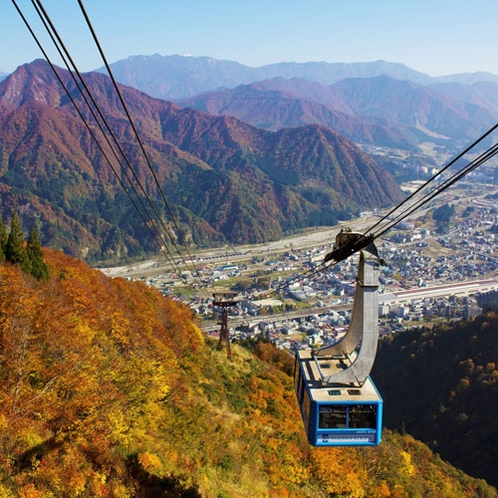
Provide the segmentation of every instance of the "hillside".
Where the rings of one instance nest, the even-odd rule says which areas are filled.
[[[412,435],[428,444],[444,458],[471,475],[478,476],[498,486],[498,476],[496,464],[498,460],[498,427],[496,417],[498,405],[498,319],[493,313],[476,319],[472,322],[404,332],[382,341],[372,375],[385,399],[385,425],[390,428],[402,428]]]
[[[264,343],[254,344],[255,354],[234,344],[232,360],[212,342],[202,336],[189,309],[138,282],[112,279],[61,253],[46,251],[45,259],[50,269],[51,279],[37,282],[10,264],[0,265],[1,296],[0,303],[0,427],[0,495],[4,497],[212,497],[324,497],[335,496],[364,497],[399,497],[432,496],[453,498],[498,496],[495,489],[456,470],[411,437],[387,431],[380,448],[360,449],[349,448],[317,449],[307,445],[293,394],[292,363],[290,356]]]
[[[233,89],[227,89],[205,93],[191,98],[178,101],[181,106],[194,108],[215,115],[230,115],[263,129],[278,130],[282,128],[304,126],[310,124],[320,124],[328,127],[356,143],[379,145],[394,148],[413,150],[423,139],[424,134],[405,126],[393,126],[389,123],[379,124],[355,115],[334,96],[331,87],[299,79],[285,80],[281,77],[247,85],[241,85]]]
[[[327,126],[357,143],[414,150],[422,143],[430,141],[454,150],[461,144],[475,138],[494,125],[498,115],[495,101],[498,97],[498,87],[492,83],[472,85],[446,84],[422,86],[409,81],[401,81],[384,75],[368,78],[348,78],[329,86],[297,78],[288,80],[276,78],[234,88],[209,92],[177,102],[184,106],[189,106],[217,115],[225,114],[234,116],[258,127],[271,129],[315,123]]]
[[[265,242],[305,227],[334,224],[364,209],[390,206],[403,197],[391,176],[350,141],[324,126],[313,125],[271,132],[262,130],[230,117],[216,117],[153,98],[130,88],[122,88],[123,95],[148,154],[151,165],[187,240],[198,246]],[[131,177],[130,184],[150,197],[163,217],[170,220],[168,211],[127,122],[120,103],[108,77],[95,73],[85,74],[85,81],[128,159],[127,165],[118,150],[114,156],[82,103],[81,95],[65,70],[57,70],[88,121],[86,128],[48,65],[41,60],[20,68],[0,84],[0,184],[2,218],[7,219],[13,210],[18,211],[26,228],[37,227],[43,244],[90,261],[106,258],[133,257],[155,250],[155,244],[121,185],[120,180],[129,188],[126,177]],[[99,139],[100,149],[92,138],[90,131]]]

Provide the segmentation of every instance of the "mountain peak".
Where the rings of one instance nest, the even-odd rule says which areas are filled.
[[[13,73],[3,80],[0,84],[0,98],[5,106],[10,107],[19,107],[28,102],[38,102],[57,108],[60,102],[61,90],[60,85],[54,76],[53,71],[47,62],[41,59],[37,59],[31,63],[22,65]]]

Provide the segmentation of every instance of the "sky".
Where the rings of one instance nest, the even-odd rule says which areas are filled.
[[[162,55],[185,54],[235,61],[252,67],[281,62],[368,62],[382,60],[404,64],[415,70],[434,76],[482,71],[498,74],[498,31],[495,26],[498,15],[498,1],[494,0],[181,0],[80,0],[88,15],[109,63],[137,55]],[[10,73],[20,65],[44,57],[16,9],[15,3],[25,16],[54,64],[63,66],[35,11],[31,0],[3,0],[0,5],[0,72]],[[90,71],[104,65],[92,39],[78,0],[37,0],[45,9],[80,71]]]

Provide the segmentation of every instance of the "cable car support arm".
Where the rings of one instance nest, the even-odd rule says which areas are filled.
[[[345,368],[329,376],[322,375],[322,385],[345,385],[362,386],[368,377],[373,366],[377,350],[378,340],[378,293],[379,281],[378,277],[380,262],[377,250],[372,238],[367,237],[359,233],[348,231],[341,231],[336,238],[336,249],[325,257],[325,261],[346,259],[350,255],[359,250],[359,264],[355,290],[351,321],[348,331],[344,337],[336,343],[322,347],[314,351],[313,355],[321,374],[320,362],[328,358],[341,361]]]

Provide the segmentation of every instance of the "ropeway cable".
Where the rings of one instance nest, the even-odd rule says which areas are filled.
[[[35,34],[15,1],[13,0],[14,5],[28,29],[38,45],[61,84],[103,155],[109,164],[115,175],[128,196],[134,207],[139,214],[146,227],[151,233],[159,248],[163,252],[174,269],[176,265],[175,261],[168,247],[164,245],[163,238],[159,232],[156,224],[148,212],[143,202],[126,171],[123,167],[102,126],[80,85],[72,72],[66,59],[48,26],[39,9],[42,9],[45,17],[50,24],[53,32],[59,41],[60,45],[67,55],[73,66],[75,71],[106,127],[109,133],[113,138],[116,145],[120,151],[122,156],[127,163],[130,170],[134,173],[138,184],[140,185],[145,196],[160,222],[162,221],[152,202],[143,188],[133,169],[107,121],[102,113],[70,55],[59,36],[48,15],[44,9],[42,3],[38,2],[39,8],[32,2],[37,12],[59,53],[91,113],[115,158],[119,163],[124,176],[125,176],[148,218],[152,222],[152,226],[156,233],[152,233],[152,229],[143,213],[136,204],[128,189],[124,184],[95,135],[67,88],[63,82]],[[167,229],[163,226],[168,236],[169,236]],[[180,273],[178,266],[176,270]]]
[[[134,199],[118,173],[85,117],[69,91],[48,55],[25,17],[15,1],[12,1],[21,18],[50,66],[52,70],[83,122],[92,138],[97,145],[103,156],[117,178],[120,184],[129,198],[133,206],[139,214],[142,220],[151,233],[156,242],[161,247],[161,238],[156,226],[154,225],[159,239],[155,238],[143,213],[136,204]],[[53,37],[36,5],[34,5],[37,12],[66,66],[75,83],[91,112],[116,160],[121,163],[116,153],[102,127],[79,84],[69,67],[65,58]],[[131,187],[142,206],[145,211],[146,209],[143,204],[126,172],[120,164],[123,173],[130,183]]]
[[[94,29],[83,4],[82,0],[78,0],[78,3],[87,23],[93,38],[113,84],[129,122],[136,137],[143,155],[150,171],[154,179],[165,205],[177,231],[178,236],[189,257],[189,261],[193,262],[193,258],[189,252],[188,248],[176,219],[168,202],[152,165],[136,127],[117,83],[111,69]],[[173,244],[180,255],[184,264],[188,267],[187,263],[183,257],[183,256],[173,239]],[[193,274],[196,274],[196,270],[194,266],[193,270]]]
[[[127,156],[95,99],[69,53],[45,9],[40,0],[32,0],[32,3],[36,10],[46,29],[82,96],[89,110],[100,129],[107,143],[121,167],[122,172],[128,181],[143,209],[157,234],[156,242],[170,264],[180,273],[180,268],[176,265],[175,260],[168,247],[164,245],[163,238],[158,229],[154,219],[148,211],[121,162],[118,157],[103,128],[101,123],[95,114],[95,109],[110,135],[133,176],[143,195],[167,236],[172,240],[168,230],[164,225],[160,216],[137,175]],[[74,71],[78,76],[80,82],[86,92],[86,94],[81,87],[70,68],[66,58],[70,61]],[[149,223],[142,217],[146,227],[150,230]],[[92,102],[93,107],[88,103],[87,94]],[[54,34],[58,42],[54,41]],[[62,49],[66,55],[65,58]],[[48,21],[50,28],[47,25]]]

